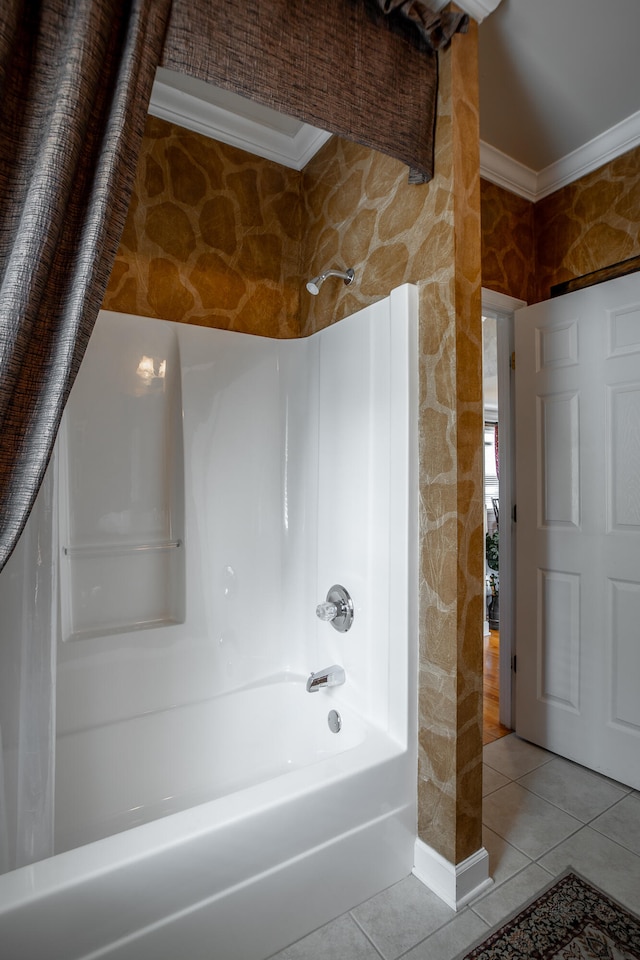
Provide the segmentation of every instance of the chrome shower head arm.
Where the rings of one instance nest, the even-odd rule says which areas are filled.
[[[349,285],[354,279],[354,271],[350,267],[347,271],[343,271],[332,269],[328,270],[321,275],[322,279],[323,280],[330,276],[338,277],[344,280],[345,285]]]
[[[345,285],[349,285],[354,280],[354,270],[350,268],[345,271],[330,269],[311,279],[306,285],[307,290],[313,295],[317,295],[321,285],[327,277],[334,276],[343,279]]]

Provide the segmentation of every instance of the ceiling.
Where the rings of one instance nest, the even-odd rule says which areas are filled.
[[[529,171],[529,189],[539,196],[557,188],[565,177],[574,178],[610,158],[609,154],[624,152],[640,140],[640,59],[637,40],[640,36],[640,0],[504,0],[479,26],[480,134],[482,143],[510,159],[525,181]],[[483,150],[486,162],[492,151]]]
[[[640,143],[640,0],[459,0],[459,6],[483,18],[479,28],[481,174],[486,178],[535,201]],[[149,112],[165,119],[301,170],[329,135],[228,92],[166,70],[158,70]],[[430,0],[436,10],[445,0]]]

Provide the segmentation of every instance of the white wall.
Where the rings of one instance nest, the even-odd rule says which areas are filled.
[[[415,289],[404,287],[383,301],[303,341],[280,341],[102,312],[67,407],[59,442],[61,632],[58,643],[56,807],[67,836],[76,818],[87,818],[92,766],[105,763],[95,748],[112,724],[201,701],[247,686],[285,677],[303,682],[309,673],[338,662],[348,678],[339,695],[366,719],[406,741],[408,698],[409,533],[413,507],[408,486],[415,355]],[[353,628],[345,635],[317,619],[314,609],[334,583],[342,583],[353,596],[356,613]],[[185,745],[167,742],[166,763]],[[114,778],[121,774],[115,749],[109,770]],[[330,706],[331,690],[316,695]],[[249,718],[260,729],[268,717]],[[267,749],[278,737],[273,731],[266,738]]]

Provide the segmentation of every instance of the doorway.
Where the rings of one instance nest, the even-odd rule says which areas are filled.
[[[515,310],[526,305],[523,301],[482,289],[484,445],[485,585],[485,613],[483,627],[483,739],[486,744],[511,732],[513,711],[514,596],[515,580],[513,567],[514,549],[514,449],[513,426],[514,395],[512,379],[513,319]]]

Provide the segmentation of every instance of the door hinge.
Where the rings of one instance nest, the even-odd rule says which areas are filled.
[[[514,654],[512,658],[512,669],[514,674],[517,673],[517,655]]]
[[[513,507],[512,514],[512,518],[513,522],[517,522],[517,504],[514,504]]]
[[[511,369],[514,370],[516,369],[516,355],[514,350],[511,355],[511,361],[510,366],[511,364]]]

